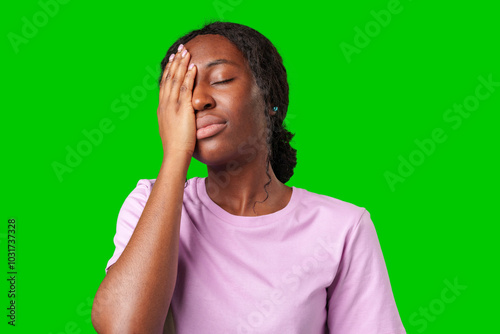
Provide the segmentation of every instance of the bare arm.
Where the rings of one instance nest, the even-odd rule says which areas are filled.
[[[160,89],[160,102],[158,110],[159,127],[164,149],[164,158],[160,171],[141,216],[127,245],[118,259],[108,271],[97,291],[92,310],[92,322],[97,333],[163,333],[163,327],[174,290],[177,276],[180,223],[185,180],[196,140],[196,129],[194,111],[191,104],[191,96],[196,67],[188,71],[189,53],[182,59],[178,52],[176,58],[167,65]],[[180,89],[181,83],[185,89]]]
[[[128,243],[120,257],[108,272],[97,291],[94,302],[92,318],[96,330],[100,333],[161,333],[175,286],[177,273],[180,221],[185,178],[188,164],[173,160],[167,161],[162,167],[140,219]]]

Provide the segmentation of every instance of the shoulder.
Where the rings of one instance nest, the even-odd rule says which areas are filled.
[[[119,218],[130,219],[133,221],[137,220],[136,218],[140,216],[145,207],[154,186],[156,182],[156,179],[139,179],[137,183],[133,189],[128,195],[125,200],[120,210],[119,214]],[[192,194],[195,189],[196,183],[194,179],[190,179],[185,187],[184,192],[184,203],[188,197],[193,197]]]
[[[345,216],[349,216],[353,215],[359,217],[366,209],[353,203],[345,201],[335,197],[329,195],[312,192],[302,188],[298,188],[301,193],[301,204],[306,207],[314,208],[319,209],[324,211],[341,215]]]
[[[299,210],[309,216],[315,216],[317,220],[327,225],[337,228],[348,229],[348,230],[353,228],[360,222],[362,217],[368,213],[365,207],[359,206],[353,203],[345,201],[335,197],[328,195],[317,193],[301,188],[297,188],[300,193]]]
[[[150,193],[156,180],[157,179],[141,179],[137,182],[135,190],[142,192]]]
[[[156,179],[139,179],[139,180],[136,185],[131,194],[138,195],[136,196],[141,196],[146,199],[148,199],[154,186],[156,182]],[[197,177],[192,178],[188,180],[188,181],[185,187],[185,193],[189,192],[190,193],[196,189],[196,183]]]
[[[134,201],[135,202],[139,202],[145,204],[145,203],[149,197],[153,186],[156,179],[139,179],[137,183],[133,189],[129,194],[127,197],[126,202]]]

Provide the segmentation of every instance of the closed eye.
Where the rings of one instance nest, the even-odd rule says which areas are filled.
[[[231,79],[230,79],[214,83],[215,84],[224,84],[233,80],[235,79],[233,78]]]

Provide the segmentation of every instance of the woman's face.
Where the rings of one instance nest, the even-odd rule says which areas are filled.
[[[191,55],[191,62],[197,66],[197,73],[194,83],[192,99],[192,105],[195,111],[197,122],[207,116],[214,116],[226,123],[220,132],[208,137],[197,139],[196,145],[193,156],[199,161],[207,165],[222,165],[232,160],[239,162],[248,162],[253,159],[258,151],[267,153],[265,146],[265,132],[267,127],[264,112],[265,108],[262,96],[245,58],[237,48],[225,37],[218,35],[198,35],[184,45]]]

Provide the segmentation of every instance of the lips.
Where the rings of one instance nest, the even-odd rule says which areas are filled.
[[[223,124],[227,122],[223,119],[213,115],[207,115],[196,119],[196,126],[198,130],[213,124]]]
[[[196,123],[197,128],[196,135],[197,139],[199,140],[207,138],[214,136],[220,132],[223,131],[227,124],[225,120],[216,116],[212,115],[205,115],[197,118]]]

